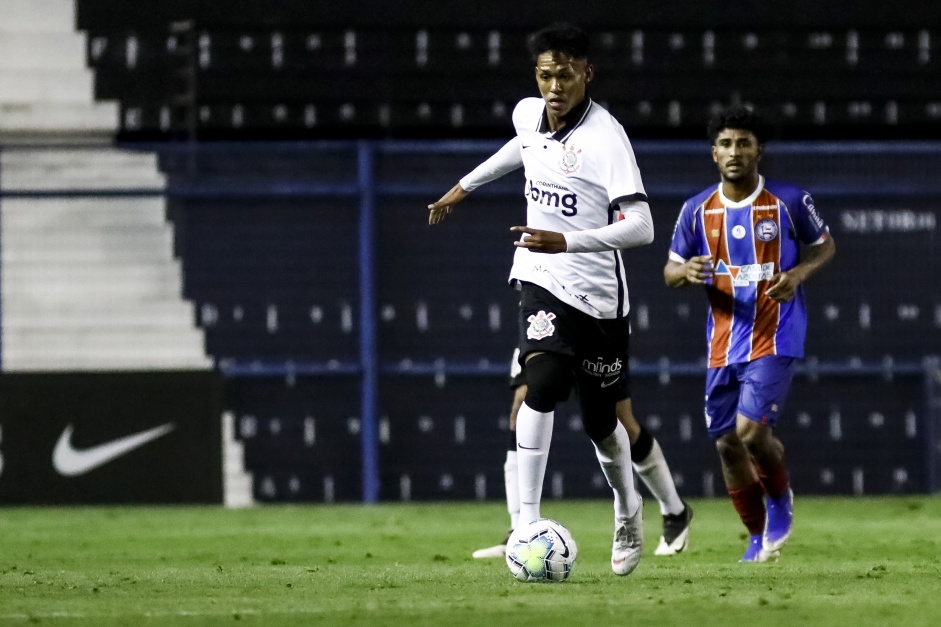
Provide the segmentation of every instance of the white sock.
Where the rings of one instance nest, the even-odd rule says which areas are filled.
[[[540,503],[553,427],[554,412],[538,412],[529,407],[524,401],[519,411],[516,423],[517,445],[517,460],[519,480],[519,495],[520,505],[519,522],[525,524],[540,517]]]
[[[517,457],[517,451],[508,449],[504,466],[504,473],[506,496],[507,510],[510,516],[511,525],[511,529],[515,529],[518,523],[520,507],[519,479]]]
[[[615,431],[600,443],[593,442],[600,465],[614,493],[614,504],[615,520],[634,515],[639,507],[639,500],[635,489],[631,462],[629,437],[626,430],[621,423],[617,422]]]
[[[662,515],[682,513],[684,505],[677,491],[669,468],[658,442],[654,439],[651,451],[643,461],[634,464],[635,470],[651,493],[658,501]]]

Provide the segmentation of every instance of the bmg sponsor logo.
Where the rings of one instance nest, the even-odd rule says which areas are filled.
[[[562,187],[551,183],[541,182],[527,181],[526,194],[531,201],[549,207],[557,208],[561,207],[563,215],[570,217],[577,214],[577,195]]]

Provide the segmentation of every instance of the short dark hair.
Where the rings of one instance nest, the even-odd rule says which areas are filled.
[[[739,129],[752,132],[760,144],[764,144],[767,134],[767,128],[761,117],[753,108],[743,105],[733,105],[717,112],[711,119],[708,125],[707,135],[713,145],[719,133],[726,129]]]
[[[585,31],[569,23],[561,22],[542,29],[530,35],[528,41],[528,48],[534,61],[544,52],[559,52],[567,55],[574,59],[587,59],[590,46],[590,39]]]

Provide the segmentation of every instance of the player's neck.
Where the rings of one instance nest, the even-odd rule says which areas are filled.
[[[736,180],[722,179],[722,194],[729,200],[733,202],[739,202],[747,198],[754,193],[758,186],[761,179],[756,171],[754,174],[743,179]]]
[[[547,118],[548,126],[550,132],[554,133],[566,127],[568,123],[564,117],[557,117],[551,114],[547,114]]]
[[[555,133],[563,129],[576,124],[583,113],[588,97],[587,95],[575,105],[563,116],[555,116],[546,107],[546,121],[550,132]]]

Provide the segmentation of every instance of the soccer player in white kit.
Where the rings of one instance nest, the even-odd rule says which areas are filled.
[[[520,359],[525,365],[527,392],[516,423],[521,524],[540,517],[540,502],[550,444],[556,403],[567,398],[573,386],[577,390],[585,432],[593,442],[602,469],[614,494],[615,527],[611,564],[616,575],[630,574],[640,561],[643,544],[642,502],[634,487],[629,437],[616,415],[619,387],[628,377],[628,296],[621,250],[647,244],[653,241],[653,225],[638,166],[624,128],[586,93],[594,71],[588,60],[589,38],[583,30],[562,23],[536,32],[529,40],[540,98],[524,98],[512,113],[517,136],[463,179],[429,209],[429,224],[437,224],[473,189],[523,165],[526,179],[527,225],[510,228],[521,234],[509,279],[520,288]]]

